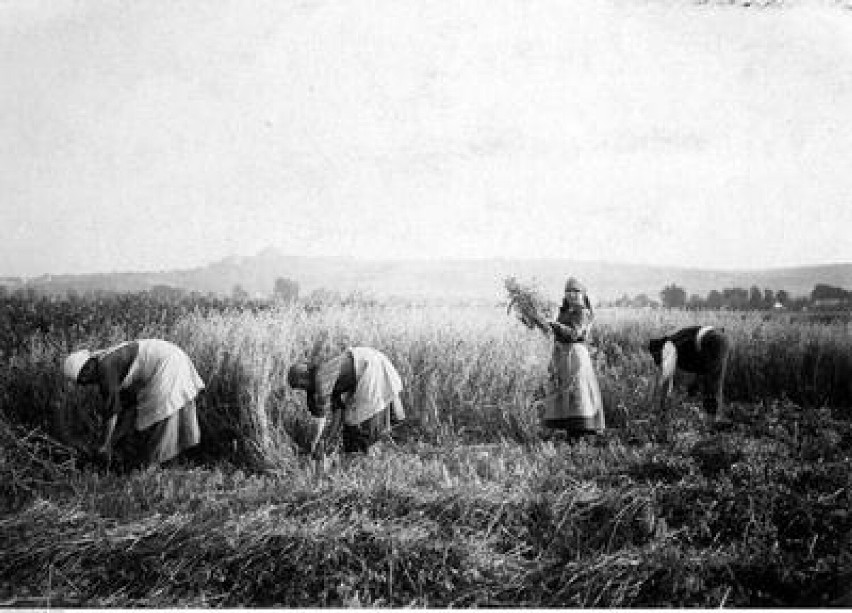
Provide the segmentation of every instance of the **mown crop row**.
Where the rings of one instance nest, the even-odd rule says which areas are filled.
[[[848,593],[852,527],[850,479],[844,459],[852,445],[850,424],[810,418],[791,406],[776,402],[756,417],[755,425],[775,428],[770,436],[745,430],[703,439],[689,415],[675,418],[677,434],[666,443],[636,444],[619,437],[574,445],[555,443],[467,445],[409,443],[341,461],[321,475],[304,459],[261,475],[215,466],[108,475],[49,464],[49,456],[19,457],[34,453],[41,441],[9,439],[0,427],[4,456],[20,468],[44,460],[40,473],[21,485],[35,493],[27,504],[0,518],[0,532],[6,544],[0,553],[0,598],[9,602],[61,606],[461,606],[810,606],[830,604]],[[16,480],[3,479],[4,491]]]

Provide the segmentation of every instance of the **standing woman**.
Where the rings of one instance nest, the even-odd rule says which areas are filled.
[[[545,425],[552,428],[565,429],[570,436],[603,432],[605,422],[600,389],[586,344],[593,318],[593,311],[585,288],[575,277],[570,277],[566,283],[563,301],[556,321],[548,322],[554,338],[554,344],[550,369],[556,388],[556,393],[551,397],[552,401],[547,404],[544,419]]]
[[[63,371],[66,376],[80,385],[97,385],[104,400],[101,410],[105,423],[104,439],[97,452],[109,458],[115,444],[135,430],[141,434],[145,449],[144,461],[148,464],[160,464],[171,459],[200,442],[200,431],[197,419],[195,400],[204,385],[189,357],[177,346],[167,341],[155,339],[143,339],[123,343],[107,349],[93,352],[85,349],[73,353],[64,360]]]

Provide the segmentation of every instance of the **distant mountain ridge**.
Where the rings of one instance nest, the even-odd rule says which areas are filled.
[[[593,299],[612,300],[625,294],[632,297],[643,293],[656,300],[663,286],[674,283],[684,288],[688,295],[697,294],[703,298],[712,290],[733,287],[785,290],[792,296],[805,296],[819,283],[852,289],[852,263],[758,270],[728,271],[556,259],[453,259],[427,260],[366,260],[344,257],[314,257],[285,255],[270,247],[253,256],[232,256],[205,266],[174,271],[106,273],[71,275],[45,275],[30,279],[0,278],[0,284],[9,288],[30,287],[46,293],[84,292],[94,290],[125,292],[149,290],[158,284],[206,293],[230,294],[237,284],[254,296],[270,296],[276,278],[283,277],[298,281],[302,296],[319,287],[344,293],[360,291],[379,297],[400,297],[412,299],[462,301],[494,301],[503,298],[502,279],[511,275],[525,281],[535,281],[545,292],[559,298],[564,280],[570,275],[577,276],[588,286]]]

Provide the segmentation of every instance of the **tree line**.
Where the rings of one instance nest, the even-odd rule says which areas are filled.
[[[663,288],[659,293],[659,299],[654,299],[645,294],[639,294],[632,298],[625,294],[618,299],[607,304],[607,306],[653,308],[717,309],[740,310],[801,310],[811,308],[818,308],[852,310],[852,291],[825,284],[816,284],[811,292],[806,296],[791,296],[785,289],[775,290],[753,286],[747,289],[739,287],[710,291],[703,297],[695,293],[689,294],[685,288],[672,283]]]

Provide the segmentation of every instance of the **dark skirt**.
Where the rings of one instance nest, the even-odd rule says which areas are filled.
[[[343,424],[341,435],[344,452],[366,452],[372,445],[389,432],[391,425],[391,404],[369,418],[356,425]]]
[[[697,374],[697,383],[702,394],[704,410],[712,416],[716,416],[724,410],[723,386],[730,352],[730,344],[726,336],[711,329],[705,336],[702,342],[701,356],[704,360],[703,367]]]
[[[574,417],[543,420],[546,427],[553,429],[559,429],[566,430],[570,434],[574,433],[579,434],[600,434],[603,430],[600,417],[597,415],[594,417]]]

